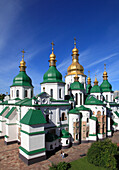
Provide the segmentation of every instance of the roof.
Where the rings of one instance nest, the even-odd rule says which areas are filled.
[[[79,107],[77,107],[78,110],[83,111],[90,111],[91,109],[86,107],[82,105]]]
[[[118,99],[119,97],[117,97],[119,96],[115,97],[115,99]]]
[[[95,85],[91,88],[90,93],[101,93],[101,89],[100,86],[96,85]]]
[[[86,99],[85,104],[86,105],[106,105],[100,100],[99,100],[92,96],[90,96]]]
[[[32,99],[26,98],[16,103],[15,105],[26,106],[31,106],[32,104]]]
[[[113,125],[116,126],[119,124],[113,121]]]
[[[20,123],[26,124],[27,125],[31,125],[42,124],[47,123],[42,112],[40,111],[42,110],[37,110],[29,109],[29,110],[21,120]]]
[[[46,83],[57,82],[64,83],[62,80],[62,75],[57,69],[55,66],[50,66],[48,70],[44,75],[43,78],[43,82],[40,84]]]
[[[71,110],[67,113],[71,114],[69,113],[74,114],[81,114],[81,112],[79,112],[78,108],[75,108]]]
[[[9,118],[9,117],[13,112],[16,108],[17,107],[12,107],[12,108],[7,114],[5,117],[5,118]]]
[[[102,92],[112,92],[112,87],[110,83],[109,84],[108,80],[103,80],[102,84],[100,85]]]
[[[0,114],[1,117],[2,115],[8,108],[9,107],[5,107]]]
[[[89,118],[95,121],[97,121],[97,117],[92,116]]]
[[[62,134],[61,138],[67,138],[71,137],[70,133],[64,129],[60,132],[62,132]]]
[[[117,116],[118,117],[119,117],[119,113],[117,112],[118,111],[114,112]]]
[[[71,83],[70,88],[72,90],[84,90],[84,85],[77,81],[73,81],[75,82]]]
[[[27,75],[25,71],[20,71],[18,75],[13,79],[13,83],[11,87],[14,86],[28,86],[33,87],[31,78]]]

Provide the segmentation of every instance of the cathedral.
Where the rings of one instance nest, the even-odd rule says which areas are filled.
[[[99,140],[103,140],[104,138],[111,137],[113,132],[119,129],[119,99],[118,97],[114,99],[112,87],[108,80],[108,76],[106,70],[106,64],[102,75],[103,79],[101,84],[99,87],[97,77],[95,77],[94,85],[91,85],[91,79],[89,73],[88,77],[84,74],[84,70],[83,66],[79,62],[79,52],[74,41],[74,47],[72,51],[72,64],[68,67],[67,71],[67,75],[65,77],[65,83],[62,78],[62,74],[57,70],[56,63],[56,56],[54,53],[54,45],[52,42],[52,52],[50,55],[49,63],[49,67],[48,71],[44,74],[43,79],[41,83],[41,93],[35,96],[34,95],[34,87],[31,78],[27,75],[26,70],[26,63],[24,60],[24,49],[22,52],[22,60],[19,67],[20,71],[18,75],[13,79],[13,83],[10,87],[10,97],[6,97],[3,101],[0,101],[0,138],[4,138],[5,145],[8,145],[17,142],[19,145],[19,158],[23,161],[28,165],[47,159],[48,155],[55,153],[58,150],[62,148],[63,149],[70,147],[73,145],[79,145],[84,142],[91,142]]]

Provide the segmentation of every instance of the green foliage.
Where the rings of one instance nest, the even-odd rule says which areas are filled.
[[[96,166],[104,167],[110,169],[116,169],[117,165],[117,161],[116,156],[117,154],[118,156],[117,145],[112,143],[111,140],[107,139],[103,141],[100,141],[93,143],[88,151],[87,156],[87,158],[88,162],[94,164]]]
[[[50,170],[67,170],[71,167],[70,163],[62,162],[61,162],[56,165],[52,163],[52,167],[51,165]]]

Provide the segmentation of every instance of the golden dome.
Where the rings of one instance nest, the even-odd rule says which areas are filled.
[[[104,64],[104,69],[103,76],[103,80],[107,80],[108,75],[107,77],[106,67],[106,64]]]
[[[66,75],[75,75],[77,73],[79,75],[84,75],[84,69],[82,65],[80,64],[79,63],[78,58],[79,54],[78,53],[78,49],[76,47],[76,42],[74,42],[74,46],[75,46],[73,50],[72,51],[73,55],[72,53],[72,63],[68,68],[67,70],[68,74]],[[76,40],[75,38],[74,40]]]
[[[24,53],[22,55],[22,61],[20,63],[20,67],[19,65],[20,71],[25,71],[26,67],[26,62],[24,60],[24,55],[25,51],[24,50],[20,52]]]
[[[98,85],[98,81],[95,75],[95,78],[94,85]]]
[[[52,53],[50,55],[50,61],[49,59],[50,66],[56,66],[56,60],[57,62],[56,57],[54,53],[54,46],[53,48],[54,44],[52,41],[51,45],[52,43]]]

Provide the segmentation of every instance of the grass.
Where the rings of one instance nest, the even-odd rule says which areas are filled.
[[[92,164],[91,164],[87,161],[87,157],[84,157],[75,161],[71,162],[71,166],[70,170],[107,170],[104,168],[95,166]]]

